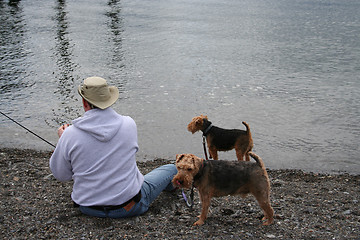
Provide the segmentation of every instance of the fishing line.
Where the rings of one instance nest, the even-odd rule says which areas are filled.
[[[36,136],[53,147],[55,148],[57,147],[45,139],[35,133],[19,123],[2,112],[0,110],[0,113],[12,121],[28,131],[29,132]]]

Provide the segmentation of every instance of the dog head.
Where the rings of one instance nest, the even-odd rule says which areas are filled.
[[[176,156],[176,165],[178,172],[174,177],[172,181],[173,185],[182,188],[190,188],[192,185],[194,177],[199,171],[200,168],[204,160],[192,154],[179,154],[177,155]]]
[[[198,131],[203,129],[203,123],[204,119],[208,120],[207,116],[201,115],[200,116],[194,117],[190,123],[189,123],[187,127],[188,131],[192,132],[192,134],[193,134]]]

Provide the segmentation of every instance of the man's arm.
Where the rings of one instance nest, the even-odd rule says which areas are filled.
[[[70,125],[69,124],[65,124],[58,128],[58,132],[59,140],[57,145],[50,159],[50,168],[55,178],[59,180],[60,181],[68,181],[72,180],[72,175],[73,175],[71,163],[68,154],[66,147],[66,133],[63,137],[63,134],[65,131]]]

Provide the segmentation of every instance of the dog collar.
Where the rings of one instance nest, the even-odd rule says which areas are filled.
[[[203,132],[203,136],[206,136],[209,131],[212,127],[213,126],[211,122],[210,124]]]
[[[202,164],[198,172],[194,177],[193,182],[193,186],[194,184],[194,182],[200,178],[201,178],[204,168],[205,168],[206,160],[204,160],[203,159]]]

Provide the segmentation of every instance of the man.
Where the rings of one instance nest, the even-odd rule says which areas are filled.
[[[131,117],[119,115],[110,106],[114,104],[119,96],[119,90],[114,86],[109,86],[104,78],[96,77],[91,77],[84,80],[83,84],[78,87],[78,92],[81,96],[85,114],[81,117],[72,121],[72,125],[66,124],[58,129],[59,140],[55,150],[50,159],[50,168],[55,178],[61,181],[74,181],[73,185],[72,198],[74,202],[84,214],[100,217],[120,218],[140,215],[147,211],[150,204],[163,190],[174,190],[171,181],[177,171],[174,164],[164,165],[143,176],[137,167],[135,155],[138,149],[136,124]]]

